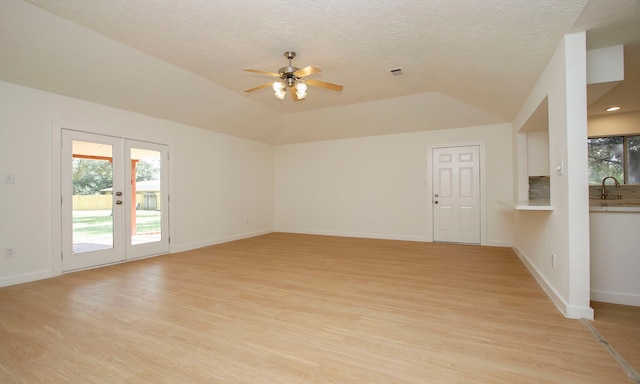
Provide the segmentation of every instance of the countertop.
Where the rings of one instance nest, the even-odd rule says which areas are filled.
[[[506,201],[497,201],[500,203],[511,207],[517,210],[548,211],[553,211],[553,207],[550,205],[550,201],[547,199],[542,199],[538,200],[520,201],[515,203]]]
[[[589,209],[593,212],[640,212],[640,199],[610,199],[606,200],[596,199],[589,199]],[[531,200],[529,201],[512,202],[504,201],[497,201],[502,204],[509,206],[514,209],[519,210],[542,211],[553,211],[554,207],[550,205],[550,200]]]
[[[591,199],[589,202],[589,211],[594,212],[640,212],[640,199],[617,200],[613,199],[609,200]],[[498,203],[503,204],[520,211],[553,211],[553,207],[548,200],[530,200],[528,201],[520,201],[516,202],[506,201],[498,201]]]
[[[640,199],[611,199],[607,200],[595,199],[591,199],[589,202],[590,207],[590,211],[599,212],[640,212]]]

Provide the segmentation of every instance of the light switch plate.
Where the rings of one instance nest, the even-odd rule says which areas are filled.
[[[563,175],[564,173],[564,165],[563,161],[558,162],[558,163],[556,167],[557,173],[559,175]]]

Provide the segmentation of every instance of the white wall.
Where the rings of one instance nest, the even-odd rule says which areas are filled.
[[[313,136],[313,141],[337,139],[401,133],[419,132],[427,130],[434,130],[505,123],[505,119],[488,113],[474,106],[440,92],[423,93],[346,105],[330,108],[330,113],[323,109],[288,114],[284,116],[284,124],[280,126],[274,141],[279,144],[309,142],[308,138]]]
[[[511,125],[503,124],[463,128],[285,145],[277,146],[275,152],[276,178],[276,227],[278,231],[333,235],[427,241],[433,241],[431,194],[428,158],[430,146],[459,144],[482,143],[484,150],[483,231],[482,243],[487,245],[510,246],[512,239],[512,211],[497,201],[511,199],[513,181],[511,139]]]
[[[8,83],[0,82],[0,174],[15,173],[15,184],[0,183],[0,250],[13,246],[17,252],[14,258],[4,258],[0,253],[0,286],[54,276],[59,273],[59,222],[58,191],[59,157],[58,140],[60,127],[168,144],[171,152],[170,171],[170,217],[171,251],[175,252],[272,231],[274,214],[273,149],[270,145],[233,137],[192,127]]]
[[[548,97],[549,113],[549,156],[552,170],[561,161],[564,165],[564,175],[551,171],[551,204],[555,210],[548,212],[516,211],[514,248],[551,298],[565,316],[573,318],[593,318],[593,311],[590,307],[589,283],[589,225],[587,164],[586,141],[587,137],[586,100],[586,45],[585,32],[566,35],[523,106],[514,120],[513,126],[514,143],[519,143],[518,132],[545,97]],[[526,151],[516,152],[517,170],[522,173],[521,164],[526,161]],[[555,266],[551,261],[555,254]],[[516,196],[522,193],[516,190]],[[521,183],[516,187],[522,189]]]
[[[588,120],[588,136],[594,136],[623,135],[635,135],[640,134],[640,112],[628,112],[626,113],[613,113],[604,115],[590,116]]]

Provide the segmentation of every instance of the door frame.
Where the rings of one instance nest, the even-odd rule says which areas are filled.
[[[70,130],[92,134],[125,138],[136,141],[149,142],[144,138],[129,134],[126,126],[116,132],[112,132],[110,129],[89,124],[68,123],[56,121],[51,121],[51,161],[50,184],[51,210],[50,214],[51,222],[51,263],[50,276],[52,277],[77,271],[63,272],[62,265],[62,232],[61,228],[62,210],[61,192],[62,188],[62,130]],[[169,213],[175,208],[171,201],[170,196],[172,190],[173,170],[171,163],[171,156],[167,160],[167,172],[168,180],[166,187],[166,193],[168,201],[167,207],[169,211],[167,235],[170,240],[174,226],[171,222],[174,217]],[[158,140],[156,144],[166,145],[169,155],[172,151],[172,144]],[[169,242],[167,254],[171,254],[171,242]],[[154,254],[145,257],[153,257],[158,255]],[[127,262],[132,260],[126,259],[121,262]]]
[[[426,177],[427,192],[426,190],[427,208],[427,237],[431,243],[434,241],[434,210],[432,201],[433,197],[433,150],[437,148],[465,147],[470,146],[479,146],[480,166],[479,165],[480,179],[480,245],[487,245],[486,232],[486,222],[487,218],[486,213],[486,165],[485,142],[481,140],[479,141],[447,142],[434,144],[429,144],[427,148]]]

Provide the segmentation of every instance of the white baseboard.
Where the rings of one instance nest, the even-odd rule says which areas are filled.
[[[483,245],[487,246],[502,247],[512,248],[513,246],[512,242],[508,241],[503,241],[487,240]]]
[[[640,295],[636,295],[616,292],[603,291],[595,290],[591,290],[591,300],[601,302],[634,306],[640,306]]]
[[[594,315],[593,309],[590,307],[580,307],[567,304],[565,300],[559,295],[555,289],[543,276],[535,266],[531,263],[526,255],[517,247],[513,247],[514,251],[547,295],[558,309],[565,317],[573,319],[579,319],[584,318],[593,321]]]
[[[272,233],[275,232],[271,229],[266,229],[268,230],[263,230],[241,234],[232,236],[219,238],[209,241],[196,243],[182,244],[172,244],[171,249],[171,253],[183,252],[195,249],[202,248],[214,245],[233,241],[240,240]]]
[[[588,306],[584,307],[580,306],[568,306],[566,312],[565,317],[572,319],[579,319],[594,320],[594,309]]]
[[[31,282],[35,281],[49,278],[57,276],[52,270],[45,270],[25,274],[17,275],[0,278],[0,287],[4,287],[14,285]]]
[[[381,234],[362,233],[344,232],[331,231],[313,230],[305,230],[282,228],[277,228],[276,232],[303,234],[344,237],[364,238],[406,241],[429,242],[433,242],[432,237],[422,236],[412,236]],[[489,241],[480,245],[484,246],[507,247],[512,248],[512,242],[496,241]]]
[[[171,243],[171,253],[175,253],[222,243],[249,238],[274,232],[270,229],[269,229],[222,238],[219,238],[208,242],[176,245]],[[18,275],[16,275],[0,278],[0,287],[4,287],[14,285],[60,276],[52,270],[44,270]],[[147,257],[154,257],[159,255],[151,255]]]
[[[345,232],[332,231],[314,230],[306,230],[279,228],[275,232],[301,234],[342,237],[363,238],[376,239],[391,240],[408,241],[427,242],[431,242],[431,240],[425,237],[419,236],[404,236],[380,234]]]

